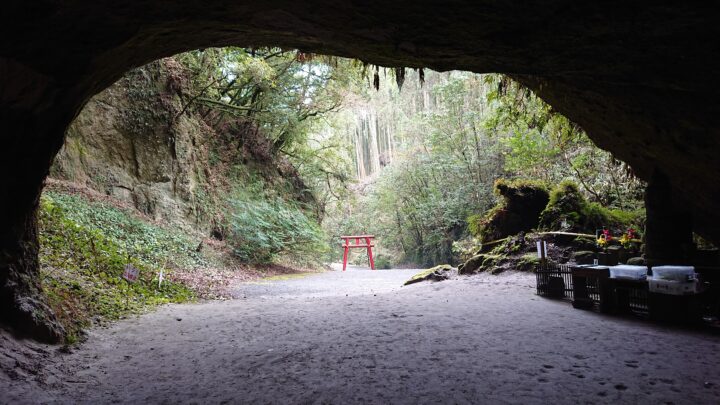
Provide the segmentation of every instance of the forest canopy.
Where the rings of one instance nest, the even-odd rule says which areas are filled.
[[[582,129],[555,111],[530,91],[503,75],[381,68],[353,60],[271,48],[254,49],[224,48],[185,53],[177,57],[191,76],[194,94],[186,101],[220,126],[235,122],[252,123],[267,140],[265,154],[285,156],[297,170],[313,199],[313,204],[290,204],[300,208],[277,208],[278,200],[269,193],[265,204],[236,191],[229,207],[234,229],[258,229],[257,241],[282,241],[292,226],[257,226],[251,222],[265,217],[246,215],[250,203],[256,209],[301,214],[292,221],[312,243],[289,244],[322,252],[326,260],[337,259],[334,249],[340,234],[377,234],[381,255],[394,263],[409,263],[426,266],[457,262],[456,244],[471,241],[480,231],[471,232],[502,198],[493,192],[497,179],[531,180],[550,189],[562,182],[571,183],[588,207],[616,211],[615,217],[635,220],[642,215],[624,216],[616,212],[637,212],[641,207],[643,184],[632,175],[632,170],[592,143]],[[240,255],[268,260],[276,254],[250,255],[246,239],[235,239]],[[551,221],[546,213],[545,225],[560,230],[573,227],[565,220]],[[324,232],[322,244],[317,243],[318,232]],[[604,225],[594,222],[581,230]]]

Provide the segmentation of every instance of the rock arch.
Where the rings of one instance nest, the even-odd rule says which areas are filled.
[[[661,180],[659,196],[671,194],[662,209],[673,211],[667,224],[695,216],[695,231],[714,241],[720,241],[720,162],[720,105],[718,91],[720,35],[719,13],[709,4],[641,2],[511,1],[468,0],[415,2],[411,1],[272,0],[262,1],[215,0],[211,2],[181,1],[80,0],[63,2],[7,0],[0,7],[0,124],[3,130],[0,157],[0,318],[38,337],[51,341],[57,334],[36,298],[37,250],[35,211],[44,178],[63,140],[65,129],[89,98],[118,79],[128,69],[174,53],[210,46],[244,45],[249,46],[272,45],[357,58],[380,65],[507,73],[532,89],[557,109],[584,127],[595,142],[631,165],[641,178]]]

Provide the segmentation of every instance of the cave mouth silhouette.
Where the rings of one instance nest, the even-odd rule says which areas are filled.
[[[4,130],[0,161],[3,190],[0,200],[0,317],[18,330],[42,340],[56,341],[60,333],[40,297],[38,281],[36,209],[44,178],[63,142],[65,130],[89,98],[119,79],[128,69],[180,52],[214,46],[276,46],[358,59],[382,66],[504,73],[533,90],[554,108],[583,127],[596,144],[632,166],[637,175],[648,182],[646,245],[649,259],[671,264],[685,260],[693,231],[716,243],[720,242],[720,164],[716,163],[720,152],[720,115],[719,86],[720,12],[711,4],[661,4],[650,2],[581,3],[565,0],[529,3],[520,1],[394,2],[362,2],[319,0],[261,2],[218,0],[206,5],[191,0],[35,2],[8,0],[1,6],[0,29],[0,121]]]

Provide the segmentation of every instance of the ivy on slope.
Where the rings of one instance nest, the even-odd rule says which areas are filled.
[[[317,264],[319,257],[329,250],[324,234],[316,219],[306,213],[300,205],[276,195],[272,195],[262,191],[267,187],[260,181],[236,190],[231,200],[233,209],[228,240],[238,258],[247,263],[271,263],[282,257],[300,265]]]
[[[186,236],[184,232],[165,228],[141,219],[129,212],[101,202],[89,202],[80,196],[76,195],[52,192],[46,192],[43,197],[50,205],[62,209],[66,218],[83,227],[94,229],[102,233],[104,237],[117,245],[119,249],[147,265],[159,266],[164,265],[166,260],[179,267],[202,267],[208,264],[207,260],[197,249],[198,242]]]
[[[82,329],[94,323],[121,318],[126,314],[142,312],[150,307],[166,303],[179,303],[193,299],[194,293],[186,286],[167,280],[158,288],[158,275],[171,256],[176,266],[203,266],[206,260],[193,248],[198,244],[178,232],[174,232],[143,221],[129,213],[106,204],[89,202],[78,196],[48,192],[42,196],[39,213],[40,257],[43,287],[49,302],[68,331],[67,339],[70,343],[75,341]],[[129,263],[140,269],[140,280],[131,285],[121,278],[124,266]]]

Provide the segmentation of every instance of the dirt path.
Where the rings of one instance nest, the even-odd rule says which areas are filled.
[[[575,310],[568,304],[535,297],[533,276],[522,274],[484,276],[399,287],[414,271],[399,270],[371,272],[355,269],[345,273],[334,272],[242,286],[235,301],[166,306],[155,313],[117,323],[110,328],[93,330],[89,340],[72,354],[63,355],[52,379],[33,389],[6,391],[2,402],[27,401],[153,403],[407,403],[720,403],[720,337]]]

